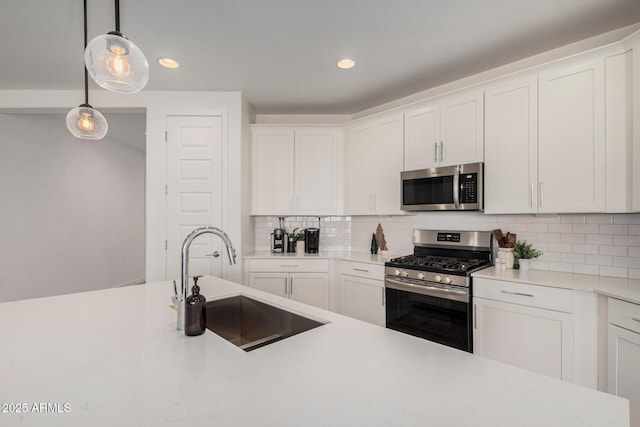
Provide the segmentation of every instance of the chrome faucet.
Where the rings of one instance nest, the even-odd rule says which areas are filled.
[[[191,232],[185,239],[182,246],[182,276],[181,278],[183,297],[186,301],[189,276],[189,249],[191,244],[194,239],[202,234],[210,233],[218,236],[222,239],[226,246],[229,259],[231,265],[236,264],[236,254],[231,242],[226,233],[218,228],[209,226],[198,228]]]

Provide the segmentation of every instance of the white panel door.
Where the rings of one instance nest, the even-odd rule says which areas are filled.
[[[345,179],[346,183],[345,200],[345,209],[347,214],[354,215],[362,215],[371,214],[372,206],[372,196],[371,175],[377,173],[371,161],[374,153],[370,153],[371,149],[371,140],[373,133],[371,126],[365,126],[360,127],[347,130],[346,134],[345,149],[346,153],[345,166]]]
[[[337,134],[336,130],[296,130],[295,135],[295,166],[294,170],[295,180],[295,205],[294,210],[297,215],[334,215],[337,211],[336,166]]]
[[[565,313],[478,298],[474,298],[474,354],[478,355],[560,379],[573,381],[573,338],[572,315]]]
[[[604,212],[605,166],[604,122],[604,63],[600,61],[595,63],[557,71],[539,76],[539,161],[538,165],[539,179],[539,213],[577,212]]]
[[[249,273],[249,286],[272,294],[284,297],[288,297],[288,283],[289,273],[264,273]]]
[[[404,171],[410,170],[423,169],[438,166],[440,134],[440,104],[436,104],[405,113],[404,163]]]
[[[262,130],[253,132],[252,181],[252,213],[256,215],[284,215],[293,213],[293,202],[294,174],[293,170],[294,154],[294,130]]]
[[[609,324],[608,329],[608,392],[625,398],[629,400],[632,426],[640,426],[640,334]]]
[[[327,273],[290,273],[289,298],[307,304],[329,310],[329,279]]]
[[[488,190],[485,194],[485,213],[535,213],[537,209],[537,82],[535,78],[510,83],[485,92],[485,165],[484,172],[485,186]]]
[[[444,98],[441,108],[441,137],[442,145],[439,159],[440,165],[452,165],[483,161],[483,145],[484,141],[483,124],[483,96],[482,91],[460,97]]]
[[[403,134],[404,130],[402,114],[393,114],[378,121],[373,128],[372,143],[368,148],[371,154],[367,174],[373,196],[372,205],[372,213],[380,215],[387,215],[402,214],[401,207],[401,180],[400,176],[403,166]]]
[[[222,227],[222,154],[223,122],[221,116],[203,116],[199,117],[168,117],[166,150],[167,166],[166,214],[167,218],[167,255],[166,278],[179,280],[181,273],[181,247],[185,237],[196,228],[206,226]],[[215,252],[222,253],[220,239],[209,234],[198,237],[192,244],[190,250],[190,276],[207,274],[221,277],[221,256],[213,256]]]
[[[386,318],[385,311],[385,293],[384,285],[382,281],[356,277],[347,275],[342,275],[341,282],[341,313],[347,316],[351,317],[384,327]]]

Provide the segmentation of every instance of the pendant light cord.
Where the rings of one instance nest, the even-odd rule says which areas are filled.
[[[87,43],[87,0],[84,0],[84,48],[86,51]],[[88,71],[86,65],[84,65],[84,69],[85,97],[85,104],[89,105],[88,94]]]
[[[119,0],[115,0],[115,31],[120,32],[120,9]]]

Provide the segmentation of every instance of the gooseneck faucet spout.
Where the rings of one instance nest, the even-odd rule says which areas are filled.
[[[204,227],[198,228],[191,232],[185,239],[182,246],[182,275],[181,279],[183,298],[186,300],[188,290],[189,270],[189,249],[193,240],[200,235],[208,233],[217,235],[222,239],[226,246],[230,264],[236,264],[236,254],[232,244],[229,238],[225,232],[215,227],[206,226],[208,227]]]

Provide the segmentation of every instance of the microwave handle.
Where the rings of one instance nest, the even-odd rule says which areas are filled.
[[[459,167],[457,164],[454,168],[453,183],[453,200],[455,208],[456,209],[460,209],[460,203],[459,196],[460,192],[459,181],[460,172]]]

